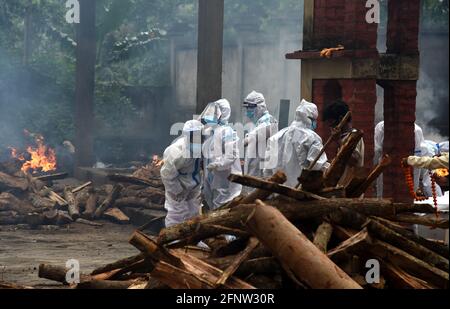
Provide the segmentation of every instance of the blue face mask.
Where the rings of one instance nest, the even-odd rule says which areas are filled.
[[[317,120],[312,120],[311,129],[314,131],[316,131],[318,127],[318,125]]]
[[[251,120],[254,121],[256,116],[256,109],[254,108],[248,108],[246,112],[246,116]]]

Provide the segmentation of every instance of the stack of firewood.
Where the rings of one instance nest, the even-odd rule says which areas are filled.
[[[412,232],[411,225],[417,224],[448,229],[448,220],[436,216],[434,208],[430,205],[417,205],[413,203],[395,203],[389,200],[363,198],[362,196],[389,163],[388,157],[367,175],[355,175],[350,183],[344,187],[338,185],[345,166],[362,134],[354,131],[340,150],[327,172],[304,171],[296,188],[284,186],[287,177],[280,171],[267,180],[245,176],[231,175],[230,180],[255,189],[251,194],[237,198],[222,208],[161,231],[158,237],[151,237],[138,230],[132,236],[129,242],[140,251],[138,255],[121,260],[97,269],[89,275],[81,275],[81,282],[74,286],[80,288],[172,288],[176,289],[217,288],[312,288],[316,289],[403,288],[423,289],[436,288],[448,288],[449,276],[448,247],[441,243],[419,237]],[[39,273],[41,277],[65,283],[65,269],[41,264]],[[208,247],[198,246],[199,242],[206,243]],[[236,237],[232,241],[224,235]]]
[[[91,181],[75,187],[66,186],[54,182],[67,177],[67,173],[56,173],[39,176],[33,176],[20,170],[21,161],[13,160],[0,164],[0,225],[8,225],[27,224],[33,227],[43,225],[63,225],[75,222],[97,226],[102,224],[93,221],[101,219],[107,219],[120,224],[134,223],[141,225],[153,219],[161,221],[165,217],[164,204],[164,188],[159,174],[160,168],[153,163],[144,166],[131,175],[109,175],[111,184],[94,187]]]

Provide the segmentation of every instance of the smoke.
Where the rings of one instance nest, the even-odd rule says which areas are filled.
[[[442,113],[440,106],[441,101],[446,95],[448,99],[448,85],[448,81],[438,80],[433,81],[424,70],[421,70],[417,88],[416,113],[416,122],[423,130],[425,139],[440,142],[448,140],[448,136],[443,136],[440,131],[436,126],[436,121],[442,117]],[[448,117],[446,113],[444,117]]]

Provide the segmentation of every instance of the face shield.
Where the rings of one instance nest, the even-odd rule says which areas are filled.
[[[221,115],[220,110],[216,103],[209,103],[205,109],[200,116],[200,120],[203,125],[216,125],[219,123],[220,113]]]

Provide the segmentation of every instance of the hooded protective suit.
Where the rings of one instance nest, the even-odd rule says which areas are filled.
[[[244,174],[257,177],[263,177],[263,168],[262,163],[265,159],[267,140],[278,131],[278,121],[268,112],[264,96],[260,93],[253,91],[248,95],[244,101],[244,106],[247,110],[247,117],[252,121],[251,125],[251,129],[247,135],[244,142],[246,147],[244,166]],[[247,192],[253,189],[246,187],[243,189]]]
[[[383,154],[384,132],[384,120],[376,125],[375,130],[374,142],[375,142],[374,164],[377,165],[381,160]],[[422,155],[421,145],[424,141],[423,130],[415,123],[415,155],[420,156]],[[383,175],[380,175],[376,182],[377,192],[377,197],[379,198],[383,197]],[[414,173],[414,187],[416,191],[418,187],[421,171],[415,168]]]
[[[207,203],[212,210],[216,209],[240,195],[242,189],[241,185],[230,182],[228,178],[230,174],[242,174],[240,162],[238,142],[239,140],[235,131],[227,124],[231,115],[231,110],[229,101],[222,99],[209,104],[201,116],[202,123],[207,125],[206,133],[209,134],[203,146],[203,153],[205,157],[204,184],[204,196]]]
[[[318,111],[315,104],[303,100],[300,104],[296,111],[295,121],[288,127],[280,131],[269,139],[268,148],[266,154],[266,159],[264,173],[266,177],[274,174],[276,171],[281,170],[285,172],[287,176],[286,186],[295,187],[301,174],[303,169],[308,168],[318,155],[323,147],[322,140],[319,135],[313,131],[318,115]],[[324,170],[329,166],[326,155],[324,153],[313,168],[315,170]]]
[[[189,137],[198,133],[201,137],[202,125],[198,120],[193,120],[188,122],[184,125],[183,132],[183,136],[177,140],[164,151],[164,164],[161,169],[161,178],[165,188],[165,208],[168,212],[165,221],[166,228],[167,227],[181,223],[195,216],[199,215],[201,204],[201,187],[202,181],[200,173],[200,158],[196,158],[192,154],[193,145]]]

